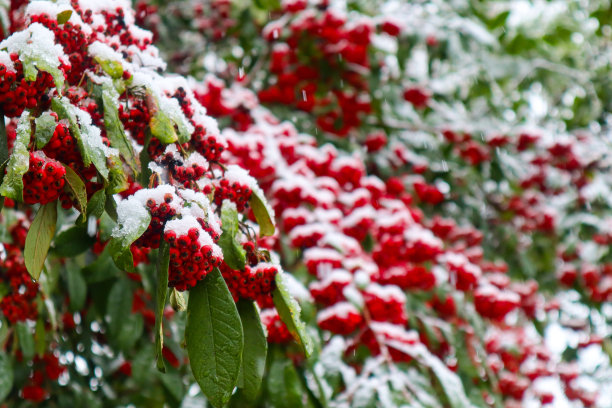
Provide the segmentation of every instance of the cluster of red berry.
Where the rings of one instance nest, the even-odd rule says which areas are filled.
[[[230,180],[223,178],[216,180],[214,192],[214,202],[217,206],[221,206],[224,200],[227,199],[235,203],[238,211],[243,212],[247,208],[252,191],[248,185],[235,181],[230,183]]]
[[[273,303],[271,295],[274,288],[275,277],[278,272],[277,266],[265,263],[260,263],[254,266],[246,265],[243,271],[232,269],[224,263],[222,263],[220,269],[223,276],[233,297],[236,302],[240,299],[246,299],[255,301],[262,307],[272,307]]]
[[[53,77],[46,72],[39,71],[34,81],[28,81],[24,78],[23,67],[18,54],[12,53],[10,56],[10,62],[0,63],[0,110],[8,117],[19,117],[25,109],[32,109],[39,106],[44,107],[50,100],[47,95],[47,91],[54,86]]]
[[[163,231],[166,223],[176,215],[176,210],[172,205],[175,198],[172,194],[168,193],[163,196],[163,202],[158,203],[152,198],[146,199],[146,206],[151,216],[151,221],[147,229],[135,242],[136,246],[143,247],[158,248],[160,244]]]
[[[74,24],[67,22],[58,25],[57,18],[43,14],[41,15],[34,15],[29,18],[32,23],[40,23],[52,31],[55,35],[56,41],[63,46],[65,54],[67,55],[70,63],[70,69],[65,69],[67,83],[76,85],[81,79],[84,73],[92,64],[92,58],[87,55],[87,47],[95,40],[95,36],[89,35],[84,32],[80,24]]]
[[[37,204],[35,203],[45,204],[57,200],[62,192],[64,187],[66,170],[61,164],[48,158],[41,152],[35,152],[30,154],[28,171],[24,174],[23,179],[24,188],[23,195],[24,202],[27,204]]]
[[[222,259],[217,252],[215,254],[213,246],[201,242],[200,236],[206,233],[198,228],[190,228],[186,234],[177,234],[172,228],[172,223],[169,223],[164,234],[164,238],[170,245],[170,257],[169,280],[168,285],[182,291],[192,288],[214,268],[221,265]]]
[[[34,402],[39,403],[43,401],[49,396],[49,392],[45,387],[45,380],[53,381],[57,381],[62,374],[66,371],[66,368],[60,364],[58,358],[51,352],[40,357],[35,355],[33,362],[34,366],[30,374],[28,381],[21,390],[21,394],[24,399]]]
[[[362,116],[372,110],[367,94],[368,86],[366,77],[360,72],[369,68],[368,52],[374,27],[368,23],[349,25],[345,17],[340,16],[332,10],[325,10],[317,14],[310,14],[297,7],[292,9],[292,21],[284,27],[279,24],[268,26],[264,33],[268,41],[275,43],[270,57],[270,71],[272,75],[266,87],[258,93],[261,103],[277,103],[294,106],[299,109],[308,112],[314,112],[317,116],[316,122],[320,129],[339,136],[345,136],[362,123]],[[330,70],[335,70],[339,75],[322,75]],[[329,96],[322,98],[317,95],[324,93]]]

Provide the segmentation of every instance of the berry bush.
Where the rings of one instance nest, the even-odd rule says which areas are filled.
[[[612,224],[610,39],[612,35],[610,2],[476,2],[328,0],[193,1],[117,0],[10,1],[0,5],[0,196],[0,407],[335,407],[611,407]]]

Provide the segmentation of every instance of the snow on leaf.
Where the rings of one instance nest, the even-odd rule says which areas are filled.
[[[27,171],[29,167],[29,160],[28,145],[30,140],[31,134],[30,115],[28,111],[24,111],[19,120],[17,127],[17,137],[14,143],[14,147],[7,166],[7,173],[0,187],[0,192],[3,196],[11,198],[15,200],[22,201],[23,185],[23,176]]]
[[[68,61],[61,45],[55,43],[55,34],[40,23],[34,23],[29,25],[23,30],[15,33],[0,43],[0,50],[5,50],[9,53],[18,53],[19,57],[23,64],[24,74],[27,80],[34,81],[37,75],[37,70],[45,71],[53,76],[57,89],[61,92],[64,82],[64,76],[62,72],[59,68],[61,61]]]

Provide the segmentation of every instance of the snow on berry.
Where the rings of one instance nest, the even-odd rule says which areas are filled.
[[[317,323],[321,329],[330,331],[332,333],[345,335],[354,332],[363,322],[363,317],[356,307],[347,302],[339,302],[320,311],[317,316]]]

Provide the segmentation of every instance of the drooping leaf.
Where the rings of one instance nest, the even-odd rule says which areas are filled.
[[[8,161],[6,174],[0,187],[0,195],[22,202],[23,186],[23,175],[28,171],[29,165],[29,158],[28,145],[30,140],[31,134],[30,116],[28,111],[24,111],[19,120],[17,127],[17,134],[12,153]]]
[[[85,304],[87,293],[87,284],[79,269],[73,266],[66,268],[66,277],[70,302],[69,306],[71,311],[77,311],[82,310]]]
[[[168,144],[176,142],[178,139],[176,132],[172,123],[170,119],[163,111],[159,110],[156,114],[151,117],[149,125],[151,130],[151,134],[163,143]]]
[[[68,10],[64,10],[57,14],[56,20],[59,25],[65,24],[70,19],[72,15],[72,10],[70,9],[66,9]]]
[[[246,252],[237,240],[236,235],[238,232],[238,213],[235,204],[228,200],[225,200],[222,205],[221,213],[222,227],[223,231],[219,239],[218,244],[222,249],[225,263],[231,268],[235,270],[243,270],[246,262]]]
[[[127,176],[123,168],[123,165],[119,157],[120,156],[111,156],[108,158],[109,170],[108,182],[106,186],[106,190],[109,195],[113,195],[126,190],[129,186]]]
[[[249,201],[249,203],[252,209],[258,224],[260,228],[260,235],[267,236],[273,236],[275,229],[272,210],[269,207],[266,202],[266,199],[260,191],[254,190]]]
[[[4,401],[12,389],[14,376],[13,370],[9,356],[4,352],[0,352],[0,402]]]
[[[276,287],[273,292],[273,300],[281,320],[285,323],[289,331],[297,342],[301,345],[306,357],[310,356],[313,350],[313,345],[312,340],[306,329],[306,327],[300,316],[301,309],[298,303],[291,295],[287,287],[283,273],[279,272],[275,278]]]
[[[291,361],[284,356],[280,351],[276,351],[273,355],[273,357],[267,377],[267,391],[268,399],[272,407],[277,408],[282,408],[305,407],[302,397],[307,394],[304,391],[298,375]]]
[[[102,189],[95,192],[90,199],[87,205],[87,215],[90,216],[95,217],[96,219],[101,217],[104,211],[105,207],[106,199],[106,192]]]
[[[122,64],[118,61],[110,60],[106,60],[98,57],[94,57],[94,59],[101,67],[104,72],[114,79],[118,79],[122,77],[123,72],[123,68]]]
[[[35,352],[38,357],[43,357],[47,349],[45,323],[43,319],[39,318],[36,322],[34,339],[35,343]]]
[[[77,200],[81,212],[84,220],[86,219],[87,209],[87,194],[85,184],[79,175],[71,168],[68,165],[62,164],[66,171],[65,177],[67,186]]]
[[[26,267],[33,279],[38,280],[40,276],[50,245],[55,234],[57,218],[57,202],[50,202],[40,207],[31,225],[26,237],[24,253],[24,258]]]
[[[155,354],[158,370],[162,372],[166,370],[162,355],[163,343],[163,323],[162,323],[168,288],[169,251],[169,244],[164,240],[162,240],[159,248],[159,252],[157,262],[157,270],[158,278],[156,296],[156,298],[155,342],[156,345]]]
[[[184,311],[187,309],[187,305],[184,297],[182,293],[173,288],[170,295],[170,303],[172,307],[175,311]]]
[[[114,148],[118,149],[128,165],[135,171],[138,167],[133,147],[126,137],[125,131],[118,115],[118,100],[119,96],[111,82],[104,82],[102,86],[102,98],[104,109],[104,121],[107,134],[111,144]]]
[[[133,296],[129,280],[125,279],[118,279],[111,289],[108,293],[107,305],[106,309],[108,322],[108,327],[111,338],[117,339],[127,324],[126,316],[131,315]]]
[[[35,347],[34,338],[26,322],[18,322],[15,328],[20,348],[23,354],[23,358],[26,360],[30,360],[34,357],[35,351]]]
[[[149,212],[134,198],[130,198],[127,200],[123,200],[117,208],[118,219],[117,221],[118,225],[114,230],[108,245],[110,253],[119,268],[130,271],[133,269],[132,258],[130,247],[146,230],[151,220]],[[114,200],[106,200],[107,204]]]
[[[258,395],[265,369],[267,349],[267,339],[259,316],[259,312],[254,302],[250,301],[242,300],[237,304],[242,323],[245,341],[242,355],[243,359],[240,371],[239,379],[239,383],[245,397],[250,400],[254,400]]]
[[[52,108],[58,115],[62,119],[68,119],[72,136],[76,138],[83,161],[84,165],[88,166],[93,163],[99,173],[105,180],[108,178],[109,172],[106,161],[108,156],[110,156],[108,148],[103,143],[101,137],[100,129],[93,125],[90,115],[86,112],[74,106],[65,98],[54,97],[51,104]]]
[[[8,141],[4,119],[4,115],[1,109],[0,110],[0,170],[0,186],[4,178],[4,170],[9,160]],[[2,196],[2,200],[4,199]],[[0,207],[1,210],[1,204]]]
[[[243,332],[239,314],[232,297],[219,270],[215,269],[210,273],[190,291],[187,314],[187,323],[185,336],[190,363],[194,376],[203,392],[214,407],[220,408],[229,400],[236,384],[242,359],[243,341]]]
[[[41,149],[49,142],[53,135],[57,124],[56,119],[49,113],[45,112],[35,120],[35,135],[36,145],[37,149]]]
[[[124,316],[124,322],[120,331],[116,336],[115,341],[119,349],[125,351],[129,351],[133,349],[137,341],[142,337],[142,333],[144,329],[144,319],[142,314],[138,313],[130,313]]]

